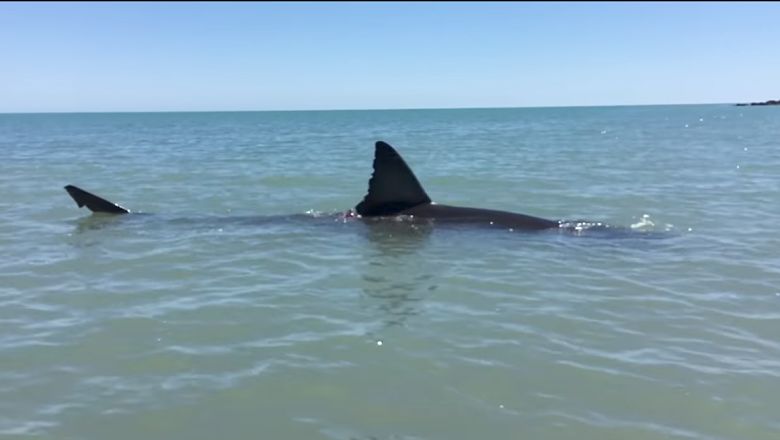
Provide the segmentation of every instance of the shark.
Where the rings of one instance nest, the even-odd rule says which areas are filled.
[[[373,163],[373,172],[369,180],[367,193],[355,207],[341,214],[345,218],[357,218],[371,221],[402,217],[415,221],[419,220],[436,223],[479,225],[489,226],[521,231],[531,231],[554,230],[596,227],[606,226],[598,222],[553,220],[520,213],[491,209],[447,205],[433,202],[414,173],[396,149],[386,142],[376,141]],[[85,207],[93,213],[124,215],[136,213],[129,209],[73,185],[68,185],[64,188],[80,208]]]

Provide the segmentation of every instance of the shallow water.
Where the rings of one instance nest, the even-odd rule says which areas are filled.
[[[3,153],[0,210],[0,436],[8,438],[97,439],[327,438],[332,439],[674,439],[780,439],[780,252],[780,236],[774,226],[780,216],[780,109],[710,105],[591,108],[300,112],[0,115],[0,149]],[[588,219],[626,228],[627,234],[534,233],[399,221],[374,223],[344,220],[336,214],[355,205],[366,192],[375,141],[381,139],[397,147],[433,199],[442,203],[509,210],[552,219]],[[77,208],[61,187],[73,183],[148,216],[95,217]]]

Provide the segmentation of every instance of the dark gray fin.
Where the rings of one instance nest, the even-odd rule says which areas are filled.
[[[123,214],[130,213],[130,211],[119,205],[106,200],[72,185],[67,185],[64,188],[75,201],[79,208],[86,206],[91,212],[102,213]]]
[[[396,150],[385,142],[379,141],[375,143],[375,156],[373,164],[373,173],[369,182],[368,193],[356,207],[356,212],[362,216],[385,216],[397,214],[402,211],[424,203],[431,203],[430,199],[414,174]]]

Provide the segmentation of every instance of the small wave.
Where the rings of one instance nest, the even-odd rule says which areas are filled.
[[[655,231],[662,230],[668,232],[674,230],[674,225],[669,223],[658,224],[647,214],[643,214],[638,222],[630,224],[630,228],[633,230],[642,231]]]
[[[648,214],[643,214],[639,222],[630,224],[630,227],[635,230],[646,230],[650,229],[651,230],[655,228],[655,222],[653,222]]]

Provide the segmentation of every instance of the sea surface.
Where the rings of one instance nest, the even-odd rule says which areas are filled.
[[[598,440],[690,439],[777,440],[780,434],[780,107],[672,106],[366,111],[77,114],[0,114],[0,437],[4,439],[344,439],[493,439]],[[531,233],[494,228],[413,223],[402,219],[370,223],[338,216],[365,196],[377,139],[397,147],[433,199],[441,203],[508,210],[553,219],[587,219],[620,227],[621,234]],[[105,216],[79,209],[62,187],[72,183],[145,215]]]

